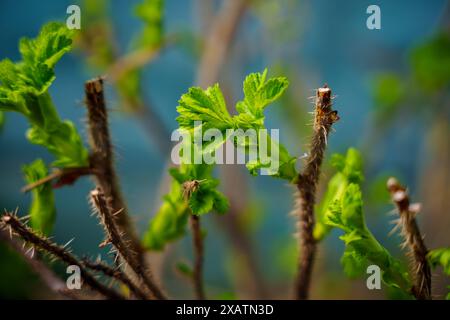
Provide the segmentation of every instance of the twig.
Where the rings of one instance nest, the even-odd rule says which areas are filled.
[[[139,260],[143,260],[142,253],[142,249],[138,238],[129,218],[126,206],[119,188],[118,179],[114,169],[112,146],[109,132],[108,119],[104,96],[103,81],[101,78],[96,78],[85,83],[86,104],[88,112],[88,128],[92,153],[90,159],[90,167],[94,170],[96,183],[104,193],[106,197],[111,200],[112,212],[118,213],[114,218],[120,231],[123,232],[124,240],[130,243],[132,249],[138,256]]]
[[[320,170],[324,155],[327,143],[327,137],[331,128],[332,124],[338,120],[337,111],[332,111],[332,102],[331,89],[326,85],[318,89],[316,94],[314,128],[310,149],[303,172],[299,174],[297,184],[298,223],[297,225],[299,236],[300,254],[298,272],[295,290],[296,298],[303,300],[308,298],[312,272],[316,249],[316,242],[313,236],[313,230],[315,221],[314,214],[315,197],[317,185],[320,175]]]
[[[409,251],[411,258],[410,268],[414,278],[414,285],[411,291],[418,300],[431,300],[431,272],[430,267],[426,258],[428,251],[425,245],[415,218],[420,209],[419,204],[410,204],[410,202],[406,188],[401,185],[395,178],[392,177],[387,180],[387,188],[391,194],[392,200],[396,206],[400,217],[398,222],[402,231],[401,233],[405,241],[403,247],[409,247]]]
[[[26,193],[37,187],[50,181],[57,180],[53,187],[57,188],[65,185],[73,184],[80,177],[85,175],[89,175],[93,173],[92,169],[88,167],[78,167],[80,168],[75,168],[57,169],[47,176],[32,183],[23,187],[21,190],[24,193]]]
[[[194,257],[195,261],[193,273],[193,280],[195,292],[196,296],[198,300],[206,300],[203,282],[203,265],[204,249],[203,238],[201,232],[200,217],[191,213],[190,216],[190,221],[192,233],[194,253]]]
[[[106,73],[108,75],[108,79],[111,79],[114,83],[118,80],[128,72],[142,67],[151,62],[159,55],[161,51],[169,46],[174,43],[176,39],[176,35],[168,35],[164,40],[160,46],[156,47],[145,47],[131,52],[121,57],[118,57],[114,63],[110,66]]]
[[[131,268],[139,278],[149,289],[155,297],[157,299],[168,299],[165,295],[154,281],[150,273],[150,270],[144,266],[138,255],[129,244],[128,240],[124,239],[123,235],[120,231],[113,216],[120,214],[120,211],[112,214],[110,210],[111,206],[109,202],[107,203],[105,196],[101,190],[97,188],[96,190],[91,191],[91,197],[94,208],[98,214],[108,238],[103,243],[110,243],[115,247],[122,258]]]
[[[202,54],[200,61],[199,69],[197,77],[197,85],[204,87],[208,86],[217,81],[220,70],[225,60],[225,58],[240,21],[249,2],[248,0],[230,0],[224,2],[223,6],[220,12],[215,18],[205,42],[205,48]]]
[[[126,285],[135,295],[137,297],[144,300],[148,300],[148,295],[136,285],[135,285],[131,279],[126,276],[123,272],[118,269],[114,269],[105,264],[101,262],[92,262],[86,259],[83,259],[84,265],[88,268],[92,270],[100,272],[111,278],[115,279]]]
[[[33,230],[22,223],[14,214],[6,213],[1,218],[1,223],[4,225],[9,227],[11,232],[17,233],[23,240],[59,259],[69,265],[76,265],[80,267],[83,279],[89,287],[106,297],[112,299],[125,299],[124,297],[113,289],[106,286],[96,280],[94,276],[85,269],[83,263],[63,247],[58,246],[49,240],[36,234]]]

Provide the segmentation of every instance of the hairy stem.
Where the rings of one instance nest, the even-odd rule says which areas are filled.
[[[315,221],[314,212],[315,198],[317,185],[320,177],[321,168],[327,143],[327,137],[331,128],[332,124],[338,120],[337,112],[332,110],[332,102],[331,89],[326,86],[318,89],[316,93],[315,108],[314,130],[309,151],[303,171],[299,174],[297,182],[297,188],[298,222],[297,226],[299,237],[299,244],[300,250],[298,272],[295,288],[295,294],[296,298],[301,300],[308,299],[311,277],[316,250],[316,242],[313,235],[313,230]]]
[[[424,242],[415,218],[415,215],[419,212],[420,206],[418,205],[411,205],[406,188],[401,185],[396,179],[391,177],[387,182],[387,187],[396,206],[400,216],[399,223],[402,231],[401,233],[405,240],[404,246],[409,248],[409,252],[411,257],[410,269],[414,279],[414,285],[411,291],[418,300],[431,300],[431,272],[430,267],[426,258],[428,250]]]
[[[27,252],[29,250],[24,247],[15,239],[10,238],[6,230],[0,230],[0,240],[4,242],[12,249],[20,255],[26,263],[30,266],[31,270],[39,276],[42,281],[49,289],[58,294],[66,298],[71,299],[79,299],[80,297],[73,292],[67,289],[66,283],[61,279],[46,265],[41,261],[33,257]]]
[[[202,300],[206,299],[204,290],[203,279],[203,266],[204,248],[203,237],[201,233],[200,217],[198,215],[190,214],[190,223],[192,232],[194,255],[195,260],[193,274],[193,280],[195,292],[197,299]]]
[[[125,203],[121,194],[117,177],[113,163],[113,154],[108,123],[108,117],[105,102],[103,84],[102,78],[96,78],[85,83],[86,104],[88,112],[88,128],[92,153],[90,159],[90,166],[94,170],[96,183],[104,193],[106,198],[110,199],[113,212],[117,213],[114,218],[125,242],[129,242],[131,248],[136,254],[138,259],[142,261],[142,250],[140,242],[130,221]]]
[[[76,265],[80,267],[83,280],[90,288],[108,298],[113,299],[125,299],[123,296],[111,288],[107,287],[95,279],[93,275],[85,269],[84,264],[80,261],[65,248],[57,245],[45,238],[36,234],[33,230],[22,223],[14,214],[6,213],[1,217],[1,223],[9,227],[11,231],[17,234],[26,242],[30,243],[35,247],[55,257],[69,265]]]
[[[117,250],[122,259],[128,264],[138,277],[140,281],[146,285],[156,299],[166,299],[165,295],[154,281],[149,269],[145,267],[145,265],[139,258],[137,252],[130,247],[129,242],[123,235],[123,233],[119,229],[114,218],[121,211],[112,213],[111,211],[112,201],[108,197],[108,204],[104,193],[98,188],[91,192],[91,196],[92,202],[99,216],[108,238],[106,239],[104,243],[111,243]]]
[[[144,300],[148,300],[148,295],[136,285],[135,285],[131,279],[126,276],[123,272],[117,269],[114,269],[105,264],[101,262],[92,262],[86,259],[83,260],[86,267],[94,271],[100,272],[109,277],[117,280],[127,286],[136,297]]]

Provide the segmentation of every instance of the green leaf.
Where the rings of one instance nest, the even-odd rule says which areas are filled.
[[[56,214],[55,202],[51,182],[48,182],[35,188],[31,192],[32,196],[32,200],[29,212],[31,225],[33,229],[47,236],[51,234],[55,222]],[[32,163],[23,167],[22,169],[24,173],[26,182],[29,184],[33,183],[47,176],[48,172],[44,162],[39,158]]]
[[[172,168],[168,171],[173,178],[171,190],[164,198],[161,206],[154,218],[150,221],[149,226],[143,240],[144,246],[151,250],[160,250],[164,248],[164,245],[179,238],[184,235],[189,214],[203,215],[214,210],[219,213],[225,213],[229,207],[228,201],[223,194],[216,190],[219,181],[212,176],[212,166],[203,164],[195,165],[189,165],[183,164],[178,168]],[[202,181],[198,184],[198,189],[193,192],[188,200],[184,199],[183,183],[194,180]]]
[[[330,215],[332,210],[331,206],[338,202],[342,201],[342,198],[349,184],[352,183],[360,184],[363,179],[362,168],[362,158],[358,150],[353,148],[349,148],[345,156],[340,154],[333,154],[331,158],[331,163],[338,171],[330,180],[326,192],[318,206],[316,208],[316,224],[314,228],[314,236],[316,240],[320,241],[331,231],[331,225],[326,223],[326,217]]]
[[[444,247],[446,248],[441,248],[432,250],[428,253],[427,257],[430,264],[433,268],[437,268],[435,267],[440,266],[443,268],[444,273],[450,276],[450,247]]]
[[[263,118],[263,111],[268,105],[278,99],[284,92],[287,88],[289,84],[288,80],[284,77],[278,77],[272,78],[266,81],[267,75],[267,68],[261,73],[253,73],[248,75],[244,81],[243,86],[244,96],[244,100],[237,103],[236,108],[239,113],[243,115],[245,114],[250,115],[257,119]]]
[[[214,204],[215,197],[209,192],[203,192],[200,190],[193,193],[188,202],[191,210],[193,214],[198,215],[202,215],[212,211]]]
[[[198,87],[193,87],[189,89],[188,93],[182,95],[177,110],[180,115],[175,119],[179,122],[180,129],[184,129],[192,132],[197,125],[195,121],[202,121],[202,126],[205,131],[212,128],[222,131],[233,127],[233,122],[231,117],[227,110],[224,98],[218,84],[206,89],[205,91]]]
[[[162,250],[167,243],[176,239],[184,235],[189,215],[189,210],[182,196],[182,191],[181,186],[177,181],[173,181],[170,192],[164,197],[163,202],[155,216],[150,222],[147,230],[144,236],[143,243],[146,248],[150,250]]]
[[[86,166],[88,162],[88,154],[77,131],[71,122],[61,120],[54,105],[48,90],[55,78],[53,69],[58,60],[71,49],[74,32],[61,23],[50,22],[44,26],[37,37],[33,39],[23,38],[20,42],[19,49],[22,56],[22,61],[14,63],[7,59],[0,62],[0,111],[15,111],[24,115],[32,126],[26,135],[31,142],[46,147],[56,158],[53,165],[61,167],[77,167]]]
[[[351,182],[346,188],[341,198],[336,200],[327,212],[325,219],[325,223],[332,227],[336,227],[342,229],[345,233],[339,238],[344,241],[346,248],[341,261],[344,267],[346,274],[351,277],[360,276],[363,272],[365,267],[372,264],[379,266],[382,271],[382,281],[389,287],[400,290],[406,295],[410,296],[411,283],[408,274],[400,262],[393,258],[389,252],[376,239],[366,226],[364,216],[362,212],[362,197],[359,185]]]

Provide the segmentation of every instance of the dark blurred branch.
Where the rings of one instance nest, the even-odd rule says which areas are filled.
[[[300,250],[298,272],[295,288],[295,292],[296,298],[301,300],[308,299],[314,260],[316,252],[316,241],[313,235],[313,231],[315,220],[314,213],[314,209],[317,185],[320,177],[321,168],[327,143],[327,137],[331,129],[333,123],[338,120],[337,112],[332,110],[332,102],[331,89],[326,86],[318,89],[316,95],[314,116],[315,114],[313,136],[312,136],[310,148],[303,171],[299,174],[297,184],[297,197],[296,202],[298,214],[298,228]]]
[[[195,263],[194,262],[193,279],[195,292],[197,300],[205,300],[205,295],[203,281],[203,263],[204,251],[203,238],[201,232],[200,217],[191,213],[190,216],[190,221],[192,233],[192,238],[193,242]]]
[[[402,231],[401,234],[405,241],[402,247],[408,247],[411,260],[410,270],[414,278],[414,286],[412,292],[417,299],[422,300],[431,300],[431,271],[426,257],[428,252],[428,250],[425,245],[415,218],[416,215],[419,211],[419,206],[410,203],[406,188],[401,185],[395,178],[390,178],[387,182],[387,188],[391,194],[392,200],[396,206],[400,217],[398,224]]]
[[[12,213],[6,213],[1,218],[1,224],[3,227],[10,228],[10,232],[18,235],[21,239],[39,249],[59,259],[68,265],[75,265],[80,268],[83,280],[90,288],[108,298],[113,299],[125,299],[124,297],[113,289],[107,287],[95,279],[93,275],[86,270],[82,262],[80,261],[65,248],[55,244],[45,237],[38,235],[30,228],[25,225]]]
[[[226,60],[226,56],[242,17],[249,2],[248,0],[229,0],[224,2],[223,6],[218,14],[214,17],[214,21],[211,26],[211,29],[206,39],[204,49],[201,58],[196,83],[201,87],[207,87],[217,81],[222,66]]]
[[[70,299],[79,299],[80,297],[73,292],[67,289],[66,284],[63,280],[58,277],[50,268],[41,261],[35,258],[30,256],[27,249],[23,246],[15,239],[11,238],[6,230],[0,230],[0,240],[7,244],[11,249],[18,253],[29,266],[34,273],[39,276],[43,283],[51,290],[57,294]]]
[[[30,191],[35,188],[48,182],[56,180],[53,187],[60,187],[64,185],[69,185],[74,183],[80,177],[85,175],[89,175],[93,173],[92,169],[88,167],[81,167],[77,168],[73,168],[57,169],[47,176],[35,182],[25,186],[20,190],[25,193]]]
[[[156,299],[166,299],[165,295],[154,281],[150,272],[139,255],[130,244],[129,240],[124,237],[124,233],[120,231],[116,223],[116,219],[114,217],[120,214],[121,210],[117,211],[112,211],[112,198],[106,198],[106,196],[99,188],[91,192],[91,200],[104,228],[107,238],[103,243],[111,243],[115,248],[120,256],[130,267],[142,283],[146,285]]]
[[[148,295],[136,285],[134,284],[132,280],[127,277],[125,273],[120,270],[112,268],[105,264],[101,262],[92,262],[84,258],[83,262],[86,267],[94,271],[102,272],[103,274],[120,282],[127,286],[130,290],[136,297],[144,300],[148,300]]]

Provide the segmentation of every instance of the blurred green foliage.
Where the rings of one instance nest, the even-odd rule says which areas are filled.
[[[450,36],[448,32],[440,32],[432,37],[430,40],[414,48],[411,53],[411,62],[412,74],[419,87],[428,93],[434,93],[441,90],[448,90],[450,82]]]
[[[48,237],[52,232],[56,217],[56,212],[55,201],[51,181],[38,186],[31,191],[32,197],[31,205],[29,211],[31,227],[35,230]],[[22,169],[24,173],[26,181],[29,184],[33,183],[47,176],[48,172],[46,165],[42,159],[38,159],[28,165],[24,165]]]
[[[427,105],[427,100],[434,97],[438,94],[447,94],[450,88],[450,33],[446,31],[442,31],[435,34],[415,47],[411,49],[409,56],[408,71],[404,74],[389,72],[381,73],[374,78],[372,94],[374,98],[375,108],[375,113],[377,120],[381,123],[392,121],[396,117],[392,116],[401,108],[420,107],[416,109],[422,113],[433,112],[432,109],[425,108],[421,105]]]

